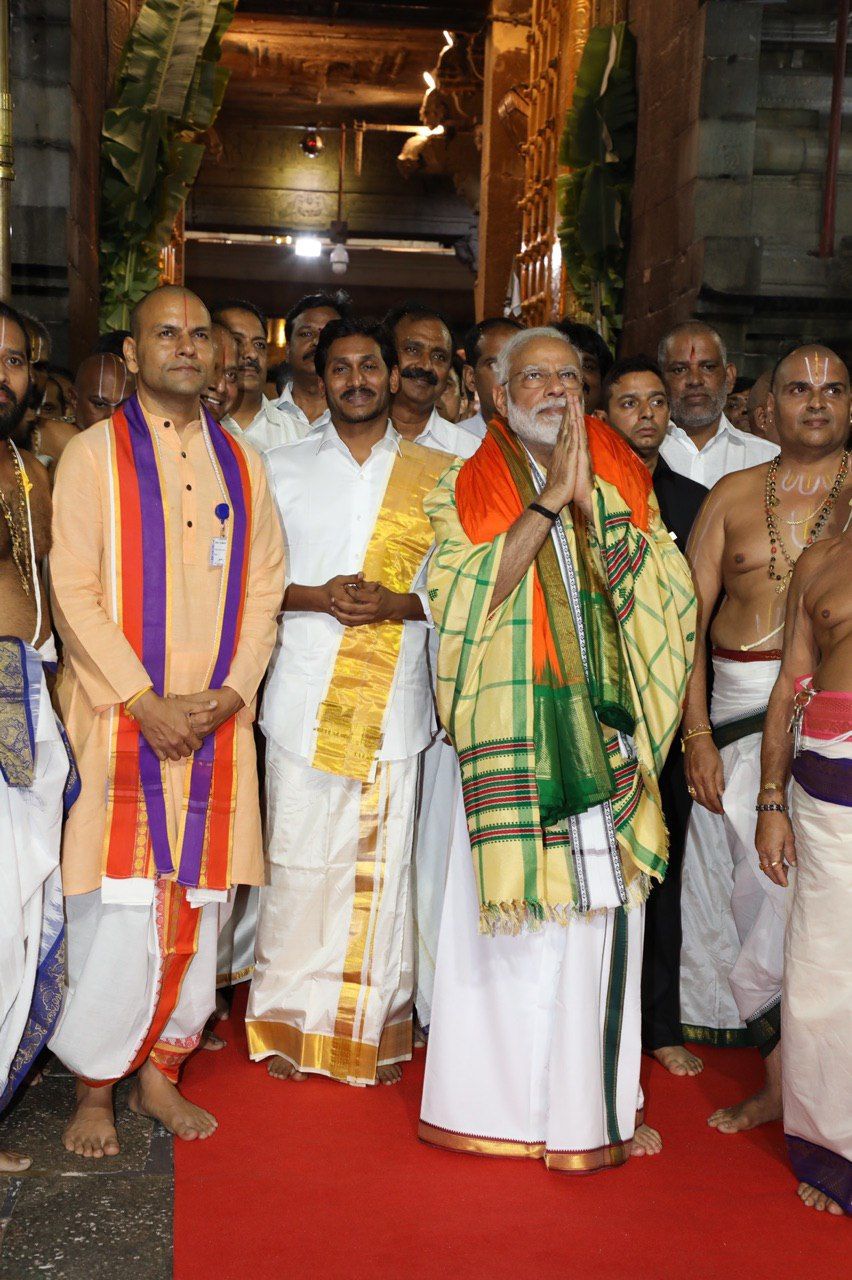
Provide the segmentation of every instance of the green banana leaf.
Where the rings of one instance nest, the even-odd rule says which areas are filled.
[[[558,230],[566,273],[582,312],[612,337],[620,327],[625,272],[638,112],[635,84],[636,44],[625,23],[592,29],[584,50],[560,145],[559,162],[571,171],[557,179],[557,201],[561,221]]]
[[[105,113],[102,130],[101,237],[101,329],[126,328],[130,309],[158,282],[160,251],[169,243],[174,223],[197,176],[205,149],[197,139],[214,123],[226,91],[229,73],[220,63],[222,40],[234,16],[236,0],[146,0],[130,33],[118,71],[113,102]]]

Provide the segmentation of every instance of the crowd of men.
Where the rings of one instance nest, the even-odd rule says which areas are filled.
[[[250,1058],[291,1083],[316,1073],[355,1085],[394,1084],[411,1055],[415,1026],[428,1044],[419,1136],[449,1150],[543,1159],[549,1168],[583,1173],[661,1151],[661,1135],[645,1121],[639,1074],[643,1049],[677,1077],[701,1072],[700,1043],[756,1045],[765,1060],[765,1086],[708,1117],[725,1134],[781,1118],[802,1201],[822,1211],[852,1213],[852,972],[847,941],[852,923],[852,576],[849,371],[833,351],[814,343],[789,350],[751,384],[739,379],[717,331],[698,319],[675,325],[654,355],[616,360],[597,331],[571,320],[532,329],[505,315],[479,321],[457,349],[449,324],[431,308],[406,302],[378,322],[356,316],[345,294],[307,295],[286,316],[287,365],[269,373],[266,317],[251,303],[231,299],[209,308],[186,288],[164,285],[137,304],[127,333],[106,335],[74,377],[52,365],[44,327],[0,303],[0,1112],[51,1051],[77,1078],[77,1100],[62,1141],[81,1158],[117,1155],[114,1084],[132,1076],[130,1106],[186,1140],[212,1137],[217,1120],[181,1092],[181,1070],[193,1051],[223,1047],[214,1027],[232,986],[250,980],[245,1023]],[[0,1150],[0,1171],[27,1168],[28,1156]]]

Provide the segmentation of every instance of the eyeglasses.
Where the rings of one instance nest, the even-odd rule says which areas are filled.
[[[557,370],[547,370],[536,367],[528,367],[510,376],[508,383],[519,378],[524,387],[530,389],[541,389],[549,385],[554,376],[563,388],[568,388],[579,385],[581,378],[578,370],[573,367],[568,367]]]

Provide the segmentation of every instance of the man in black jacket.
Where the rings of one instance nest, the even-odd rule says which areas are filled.
[[[643,1047],[674,1075],[694,1075],[702,1070],[702,1061],[684,1047],[680,1013],[680,966],[681,932],[680,891],[682,860],[691,803],[686,787],[682,753],[677,745],[671,751],[660,778],[661,797],[670,837],[668,874],[663,884],[654,888],[647,902],[642,981]],[[662,518],[679,549],[684,553],[691,528],[708,489],[672,470],[658,452],[669,425],[669,405],[665,382],[658,366],[643,355],[615,363],[604,378],[599,415],[619,430],[650,471]]]

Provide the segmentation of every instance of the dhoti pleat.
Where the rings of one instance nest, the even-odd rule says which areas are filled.
[[[543,1158],[550,1168],[583,1173],[626,1161],[642,1104],[639,1076],[641,1050],[640,985],[644,907],[605,910],[518,936],[482,936],[478,931],[479,907],[469,841],[455,840],[451,855],[442,920],[419,1134],[424,1141],[456,1151],[493,1155]]]
[[[367,784],[318,770],[269,742],[267,754],[267,884],[261,888],[256,945],[256,960],[246,1018],[249,1052],[255,1060],[278,1054],[300,1069],[359,1084],[375,1083],[377,1067],[411,1057],[414,948],[410,879],[419,758],[380,763],[375,783]]]
[[[414,914],[417,952],[415,1006],[421,1026],[427,1029],[430,1025],[438,938],[450,852],[454,836],[454,827],[460,807],[461,777],[456,751],[440,735],[422,754],[413,864]],[[460,818],[464,822],[463,807]]]
[[[55,1022],[59,1011],[64,976],[63,907],[59,860],[63,805],[62,794],[69,767],[67,753],[59,732],[40,665],[33,662],[30,677],[41,681],[35,737],[34,775],[30,787],[10,787],[0,772],[0,1110],[31,1068]]]
[[[235,888],[231,900],[220,909],[220,929],[218,942],[216,987],[227,987],[247,981],[251,978],[254,968],[254,956],[259,898],[259,886],[240,885]]]
[[[682,886],[683,940],[681,979],[682,1014],[687,1037],[723,1044],[743,1043],[742,1029],[765,1056],[778,1045],[781,980],[787,893],[761,872],[755,844],[756,814],[754,807],[760,783],[761,732],[751,732],[720,748],[724,774],[723,817],[693,804],[685,855]],[[714,681],[711,719],[715,730],[724,729],[765,710],[779,667],[778,660],[739,661],[713,656]]]
[[[782,1011],[782,1075],[784,1128],[791,1162],[798,1178],[820,1189],[852,1215],[852,964],[849,957],[852,934],[852,807],[816,799],[794,783],[791,807],[798,865],[786,937]],[[852,756],[852,745],[830,754]],[[823,745],[816,741],[811,748],[826,755]]]
[[[67,897],[68,988],[60,1020],[49,1047],[71,1071],[91,1084],[101,1084],[119,1079],[149,1060],[174,1082],[187,1056],[197,1047],[205,1024],[215,1006],[215,986],[218,903],[191,906],[186,888],[161,880],[154,887],[153,902],[136,904],[104,902],[101,890]]]

